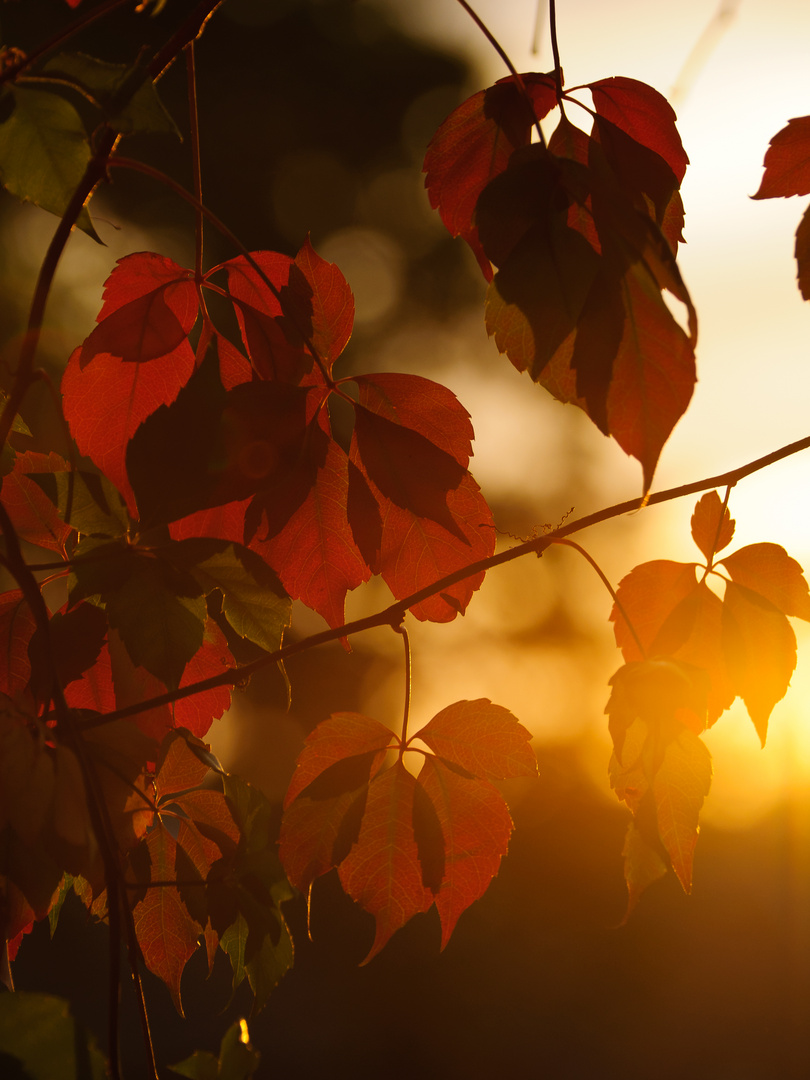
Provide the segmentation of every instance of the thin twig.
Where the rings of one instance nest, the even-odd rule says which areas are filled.
[[[408,609],[468,578],[531,553],[539,556],[555,540],[608,520],[639,510],[646,506],[663,503],[711,489],[735,484],[742,479],[794,454],[810,448],[810,437],[806,437],[728,472],[616,504],[579,519],[572,520],[543,535],[471,564],[434,582],[377,613],[316,634],[274,651],[249,664],[231,669],[209,678],[84,722],[83,728],[94,728],[118,719],[125,719],[210,689],[243,682],[264,668],[320,645],[384,625],[398,627]]]

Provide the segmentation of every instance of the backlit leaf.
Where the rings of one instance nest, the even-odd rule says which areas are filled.
[[[3,477],[0,500],[14,523],[15,530],[19,538],[46,549],[61,552],[72,531],[60,517],[56,507],[33,477],[33,474],[60,472],[68,468],[65,460],[55,453],[47,455],[30,451],[16,455],[13,469]]]
[[[556,104],[556,91],[553,76],[532,73],[521,76],[531,101],[531,107],[511,76],[469,98],[444,121],[431,140],[424,160],[425,182],[432,206],[439,210],[442,220],[452,236],[461,236],[469,243],[488,281],[492,277],[489,261],[480,243],[474,218],[478,199],[486,185],[507,167],[511,154],[516,148],[528,145],[533,124],[544,117]]]
[[[779,545],[771,543],[759,543],[746,546],[725,557],[721,563],[726,569],[734,582],[763,596],[784,614],[810,620],[810,595],[802,567]]]
[[[693,852],[697,841],[699,813],[710,786],[712,773],[711,757],[703,742],[690,730],[684,730],[668,744],[663,760],[651,784],[656,806],[659,834],[672,863],[673,868],[685,892],[691,892]]]
[[[383,947],[395,931],[403,926],[412,916],[429,908],[435,900],[432,891],[423,885],[421,864],[413,829],[413,804],[416,781],[399,760],[378,776],[370,787],[359,835],[356,843],[340,865],[338,873],[344,890],[376,919],[376,935],[370,951],[363,962],[368,963]]]
[[[471,701],[459,701],[442,710],[412,737],[423,741],[441,758],[461,767],[476,776],[492,780],[536,774],[537,764],[534,752],[530,745],[531,735],[507,709],[484,698]]]
[[[64,213],[91,160],[91,153],[82,121],[76,109],[62,97],[44,90],[15,87],[5,91],[13,97],[14,106],[11,114],[0,126],[0,176],[6,189],[23,201],[29,201],[61,217]],[[96,241],[101,242],[93,226],[88,211],[84,207],[77,220],[77,225]]]
[[[168,258],[151,252],[139,252],[120,259],[105,283],[103,305],[97,317],[98,324],[80,348],[79,367],[84,368],[97,357],[111,356],[130,363],[144,363],[172,355],[185,341],[197,318],[199,302],[192,272],[182,268]]]
[[[639,143],[653,151],[666,161],[679,182],[683,179],[689,160],[684,150],[675,125],[676,115],[666,99],[657,91],[645,83],[626,77],[612,77],[587,84],[592,94],[594,107],[599,115],[610,121]]]
[[[481,897],[498,871],[501,859],[506,853],[512,829],[512,820],[503,798],[495,787],[480,777],[466,777],[446,766],[439,758],[427,757],[417,779],[436,810],[444,844],[444,871],[435,902],[442,923],[442,949],[446,946],[461,913],[472,903]]]
[[[73,437],[80,451],[91,459],[125,497],[130,514],[137,517],[137,507],[126,469],[126,446],[142,422],[159,407],[173,401],[187,381],[194,367],[194,353],[185,339],[173,352],[143,366],[126,362],[115,356],[96,356],[93,363],[82,369],[80,363],[80,349],[75,350],[69,360],[62,379],[63,410]]]
[[[810,116],[794,118],[772,138],[764,159],[765,171],[759,188],[752,198],[760,199],[810,194]]]
[[[736,691],[742,698],[763,746],[766,740],[769,717],[775,704],[784,697],[796,664],[796,637],[784,614],[758,593],[732,582],[727,584],[723,605],[723,642],[729,673]]]
[[[68,1001],[45,994],[18,991],[0,995],[0,1044],[9,1077],[24,1077],[28,1080],[75,1080],[80,1076],[85,1080],[102,1080],[109,1075],[107,1064],[94,1039],[70,1013]]]
[[[324,460],[318,464],[309,491],[304,500],[291,514],[281,530],[267,540],[254,539],[253,546],[269,564],[277,568],[284,587],[292,598],[298,599],[323,616],[331,627],[341,626],[345,620],[344,607],[346,593],[370,578],[371,572],[355,540],[348,518],[349,484],[347,455],[334,440],[329,439]]]
[[[711,561],[714,554],[728,546],[734,535],[735,522],[730,516],[727,506],[724,507],[716,490],[703,495],[696,505],[691,520],[692,537],[706,559]]]
[[[46,62],[42,71],[61,77],[66,77],[91,93],[116,130],[124,134],[140,132],[179,134],[178,128],[160,101],[155,85],[150,79],[145,79],[140,87],[123,107],[116,108],[116,94],[136,70],[125,64],[110,63],[81,53],[61,53]],[[75,0],[70,6],[76,6],[79,0]]]

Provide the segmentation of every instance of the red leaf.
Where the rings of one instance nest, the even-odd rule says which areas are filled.
[[[189,913],[176,887],[155,886],[148,889],[145,898],[136,905],[133,911],[134,927],[146,966],[167,985],[178,1013],[183,1016],[180,988],[182,974],[187,962],[196,950],[199,936],[204,928]],[[146,838],[151,861],[153,881],[174,879],[177,844],[165,828],[161,826],[152,830]]]
[[[370,786],[358,840],[341,864],[338,871],[344,890],[376,919],[376,932],[374,942],[363,963],[368,963],[384,946],[396,930],[400,928],[415,914],[429,909],[434,899],[434,893],[423,884],[423,873],[413,827],[415,779],[398,759],[393,766],[380,774]]]
[[[758,190],[752,198],[759,199],[810,194],[810,116],[791,119],[772,139],[764,159],[765,172]]]
[[[731,518],[727,507],[724,508],[717,492],[713,491],[703,495],[696,505],[691,521],[691,530],[694,541],[707,560],[712,560],[715,553],[728,546],[733,537],[736,522]]]
[[[440,757],[463,768],[474,775],[494,780],[537,774],[537,761],[530,745],[531,735],[507,709],[484,698],[471,701],[459,701],[444,709],[412,737],[422,740]]]
[[[805,212],[797,229],[795,244],[795,256],[797,264],[797,275],[800,292],[804,300],[810,300],[810,206]]]
[[[328,370],[344,350],[351,336],[354,318],[354,299],[351,290],[340,269],[334,264],[329,263],[316,253],[308,237],[294,260],[311,289],[311,329],[309,336],[321,359],[325,361]]]
[[[447,506],[455,526],[455,532],[450,533],[441,524],[397,506],[376,492],[382,511],[382,536],[380,556],[380,573],[396,598],[401,599],[426,587],[443,577],[490,556],[495,549],[495,530],[491,512],[472,476],[466,474],[459,486],[447,494]],[[442,593],[415,604],[410,610],[418,619],[440,622],[450,621],[464,611],[485,577],[483,570],[445,589]]]
[[[62,553],[67,537],[74,531],[60,519],[56,508],[38,484],[28,478],[31,473],[54,472],[66,472],[69,467],[65,460],[53,452],[48,455],[30,451],[16,455],[13,470],[2,478],[2,502],[14,524],[15,530],[19,538],[40,547]]]
[[[618,604],[614,604],[610,617],[613,623],[616,642],[627,661],[644,659],[644,653],[649,652],[663,624],[675,607],[695,590],[697,583],[695,573],[696,564],[687,564],[666,560],[657,560],[640,564],[621,580],[617,590]],[[639,650],[639,641],[644,651]]]
[[[666,161],[680,184],[683,179],[689,160],[684,150],[675,124],[676,115],[666,99],[657,91],[645,83],[626,77],[612,77],[587,84],[592,94],[594,107],[597,113],[618,127],[637,142],[653,151]]]
[[[344,608],[346,593],[370,578],[371,572],[356,543],[348,519],[348,457],[335,441],[329,439],[325,460],[318,467],[312,484],[303,502],[293,512],[279,533],[265,541],[258,535],[250,545],[272,566],[276,568],[284,588],[293,599],[299,599],[323,616],[331,627],[338,627],[345,621]]]
[[[356,713],[336,713],[318,725],[306,739],[305,746],[297,761],[295,771],[284,800],[285,810],[315,780],[327,769],[347,758],[373,754],[378,766],[384,755],[378,753],[385,750],[394,740],[392,731],[372,718]]]
[[[176,349],[147,365],[131,364],[111,355],[97,356],[91,366],[81,369],[79,348],[71,355],[62,378],[63,412],[80,452],[88,456],[115,485],[125,498],[131,516],[138,516],[135,499],[127,474],[125,461],[127,444],[141,423],[161,405],[174,401],[194,369],[194,352],[185,338]]]
[[[355,377],[353,381],[359,386],[359,403],[372,412],[418,433],[452,457],[465,469],[468,465],[472,450],[473,429],[468,412],[448,388],[423,377],[398,373],[376,373]]]
[[[0,595],[0,656],[2,660],[0,667],[0,691],[12,697],[24,690],[28,683],[31,672],[31,668],[28,654],[28,646],[36,628],[36,623],[20,590],[11,590]]]
[[[764,597],[784,614],[810,620],[810,593],[800,564],[786,553],[784,547],[771,543],[759,543],[746,546],[724,558],[721,563],[726,569],[735,583],[753,591]]]
[[[691,891],[693,853],[697,841],[699,813],[710,786],[712,771],[711,757],[704,743],[692,731],[682,731],[677,737],[668,743],[663,760],[652,781],[659,835],[682,887],[687,894]]]
[[[513,826],[509,812],[503,798],[493,785],[479,777],[465,778],[435,758],[427,757],[417,779],[436,810],[444,844],[444,875],[435,902],[442,924],[442,949],[446,946],[461,913],[484,893],[499,869],[501,859],[506,853]]]
[[[307,239],[295,259],[272,252],[253,252],[252,257],[278,292],[278,298],[242,255],[218,267],[227,271],[229,290],[236,302],[234,306],[245,346],[256,370],[264,378],[298,383],[312,367],[311,345],[329,370],[349,340],[353,324],[354,304],[352,293],[340,270],[319,257]]]
[[[607,401],[607,419],[610,433],[624,450],[642,463],[644,492],[649,490],[660,453],[673,428],[689,404],[696,380],[694,351],[689,338],[674,319],[647,270],[637,264],[625,277],[626,320],[623,337],[614,362],[613,375]]]
[[[511,75],[469,98],[443,122],[429,144],[423,166],[431,205],[437,210],[452,236],[462,236],[471,246],[488,281],[492,274],[488,259],[479,241],[474,218],[478,198],[490,180],[506,169],[513,150],[529,144],[534,119],[541,120],[556,104],[556,92],[552,76],[532,73],[520,76],[532,101],[533,113]]]
[[[97,357],[109,355],[130,362],[143,363],[173,354],[186,339],[196,320],[198,312],[198,295],[192,272],[181,268],[169,258],[150,252],[142,252],[126,256],[120,260],[105,284],[103,305],[97,317],[99,325],[88,337],[81,348],[78,362],[81,369]]]
[[[736,691],[742,698],[763,746],[766,740],[769,717],[776,703],[784,697],[796,664],[796,638],[785,615],[759,594],[732,582],[727,584],[723,605],[723,642],[729,674]]]

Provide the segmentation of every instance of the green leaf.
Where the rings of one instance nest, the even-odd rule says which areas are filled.
[[[61,217],[64,213],[91,159],[91,153],[79,112],[59,95],[45,91],[16,87],[8,91],[14,99],[14,107],[10,116],[0,126],[0,177],[7,190],[22,200],[30,202]],[[101,242],[84,207],[77,220],[77,225],[96,241]]]
[[[251,1048],[246,1020],[242,1019],[230,1026],[221,1043],[219,1059],[207,1051],[197,1051],[182,1062],[170,1067],[175,1072],[192,1080],[246,1080],[255,1074],[261,1056]]]
[[[202,646],[207,612],[201,588],[189,573],[173,564],[154,549],[144,550],[115,541],[100,541],[90,538],[81,541],[76,551],[68,584],[70,606],[85,598],[96,598],[106,605],[109,625],[118,631],[133,663],[144,668],[170,688],[177,688],[186,665]]]
[[[0,994],[0,1064],[10,1071],[17,1065],[16,1074],[29,1080],[104,1080],[108,1075],[105,1059],[88,1033],[69,1014],[67,1002],[62,999],[39,993],[16,992]]]
[[[238,908],[238,916],[220,935],[220,944],[232,962],[234,991],[247,975],[254,994],[254,1015],[266,1004],[272,991],[293,963],[293,943],[280,907],[281,903],[294,897],[293,891],[283,872],[272,842],[273,809],[263,794],[236,776],[226,775],[223,779],[225,792],[234,818],[241,832],[239,848],[230,880],[235,883],[234,895]]]
[[[113,127],[124,136],[135,132],[181,134],[160,100],[154,83],[147,79],[122,108],[116,108],[115,96],[119,92],[130,75],[135,75],[137,67],[124,64],[111,63],[80,53],[62,53],[48,61],[42,71],[65,77],[95,98]]]
[[[222,610],[231,627],[243,638],[247,638],[269,652],[280,648],[283,632],[291,623],[291,600],[286,595],[274,571],[254,552],[239,544],[216,540],[190,538],[172,546],[172,556],[181,560],[207,595],[218,588],[223,594]]]
[[[125,502],[115,487],[106,477],[90,472],[75,471],[56,473],[34,473],[30,475],[57,508],[63,521],[81,533],[109,537],[125,536],[130,524]]]
[[[165,567],[154,561],[153,565],[142,567],[141,572],[131,578],[106,601],[109,625],[117,629],[134,664],[143,667],[171,689],[178,686],[186,665],[202,646],[206,615],[205,598],[201,595],[184,595],[176,591],[178,586],[167,576]]]

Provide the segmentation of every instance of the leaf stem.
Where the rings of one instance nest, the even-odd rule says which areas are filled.
[[[192,39],[184,47],[187,75],[187,86],[194,193],[199,206],[195,210],[195,279],[199,293],[203,278],[203,244],[204,216],[201,209],[202,203],[202,188],[198,115],[194,40]]]
[[[550,34],[554,67],[554,75],[557,92],[558,104],[562,114],[564,117],[562,72],[558,42],[557,31],[556,6],[556,0],[549,0],[549,16]]]
[[[409,634],[403,622],[393,629],[403,637],[405,659],[405,689],[403,719],[400,740],[399,757],[402,758],[407,744],[409,716],[412,688],[412,661]]]
[[[541,555],[548,546],[564,537],[605,521],[636,511],[650,505],[666,502],[725,485],[734,485],[740,480],[794,454],[810,448],[810,435],[725,473],[612,505],[582,518],[572,520],[541,536],[466,566],[405,597],[377,613],[315,634],[272,652],[247,665],[227,670],[217,675],[104,715],[82,724],[82,729],[90,729],[118,719],[128,718],[210,689],[242,682],[261,670],[317,646],[388,624],[396,630],[408,609],[470,577],[529,554]]]
[[[617,609],[624,620],[637,646],[642,657],[646,659],[646,651],[625,609],[607,577],[591,555],[580,545],[570,539],[558,538],[554,543],[570,547],[579,552],[593,568],[608,591]]]
[[[334,381],[329,374],[325,362],[306,331],[299,323],[294,312],[286,311],[280,292],[261,268],[251,253],[229,228],[207,207],[181,185],[164,173],[135,159],[120,157],[110,157],[108,166],[127,168],[142,173],[167,186],[207,218],[211,223],[243,256],[278,302],[308,349],[330,389],[334,388]],[[207,277],[220,267],[216,267],[207,272]]]
[[[486,38],[509,70],[535,118],[534,123],[540,143],[545,147],[546,141],[536,114],[533,102],[520,75],[506,52],[483,21],[466,0],[456,0],[475,23]]]

